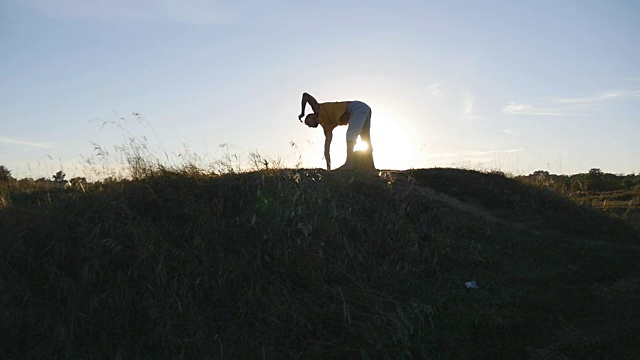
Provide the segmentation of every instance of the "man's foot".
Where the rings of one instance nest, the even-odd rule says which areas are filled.
[[[356,168],[354,164],[352,163],[345,163],[345,164],[334,170],[339,171],[347,170],[350,171],[356,170]]]
[[[368,171],[377,171],[377,169],[375,167],[373,158],[372,151],[368,151],[367,156],[366,166]]]

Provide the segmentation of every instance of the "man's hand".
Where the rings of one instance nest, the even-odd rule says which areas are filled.
[[[315,98],[309,94],[305,92],[302,96],[301,103],[301,114],[299,117],[300,122],[303,115],[304,116],[306,104],[308,103],[311,107],[314,113],[317,114],[319,113],[319,105]]]

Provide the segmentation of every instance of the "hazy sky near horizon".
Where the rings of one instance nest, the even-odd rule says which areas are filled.
[[[95,143],[113,155],[112,166],[118,166],[118,149],[130,136],[144,142],[162,158],[174,163],[186,158],[208,164],[231,152],[242,158],[255,151],[267,158],[279,158],[291,167],[301,158],[303,167],[324,167],[322,130],[308,128],[298,122],[301,92],[308,91],[320,101],[363,100],[372,107],[372,138],[377,167],[397,169],[452,166],[502,170],[516,175],[541,170],[570,174],[596,168],[615,173],[640,173],[640,2],[633,0],[587,1],[568,0],[514,1],[411,1],[345,0],[341,1],[245,0],[7,0],[0,2],[0,162],[20,177],[50,176],[62,167],[68,176],[86,176],[86,160],[96,157]],[[334,167],[344,162],[346,126],[335,129],[332,153]],[[145,120],[140,124],[131,113],[140,113]]]

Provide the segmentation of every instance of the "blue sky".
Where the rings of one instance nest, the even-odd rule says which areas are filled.
[[[117,146],[126,143],[126,137],[146,138],[150,148],[176,164],[188,153],[197,153],[202,165],[212,162],[230,151],[243,158],[253,151],[293,166],[300,156],[304,167],[324,167],[322,130],[306,128],[297,121],[302,91],[308,91],[320,101],[363,100],[373,108],[372,137],[377,167],[396,169],[450,166],[501,170],[519,175],[539,170],[571,174],[596,168],[615,173],[640,172],[640,3],[636,1],[430,1],[158,0],[6,0],[0,4],[0,162],[20,177],[50,176],[62,167],[69,176],[87,176],[86,159],[95,155],[94,143],[113,154],[112,166],[118,166]],[[332,151],[334,166],[345,160],[344,126],[335,130]],[[100,126],[105,122],[122,122],[125,129],[110,125]],[[134,111],[143,115],[144,123],[136,122]]]

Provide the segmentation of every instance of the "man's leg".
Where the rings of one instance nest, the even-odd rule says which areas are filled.
[[[353,154],[356,141],[347,141],[347,148],[346,159],[344,164],[335,170],[355,170],[355,166],[353,158]]]
[[[361,133],[367,119],[370,118],[371,110],[366,104],[358,101],[353,101],[349,106],[350,116],[349,123],[346,135],[347,151],[345,164],[336,170],[354,170],[355,168],[353,157],[353,152],[357,138]]]
[[[356,141],[347,141],[347,154],[345,164],[353,164],[353,154],[355,146]]]
[[[368,144],[368,149],[366,150],[367,156],[367,170],[375,170],[375,166],[374,164],[372,152],[373,152],[373,147],[371,141],[370,132],[371,112],[369,112],[369,115],[366,120],[360,135],[362,141]]]

